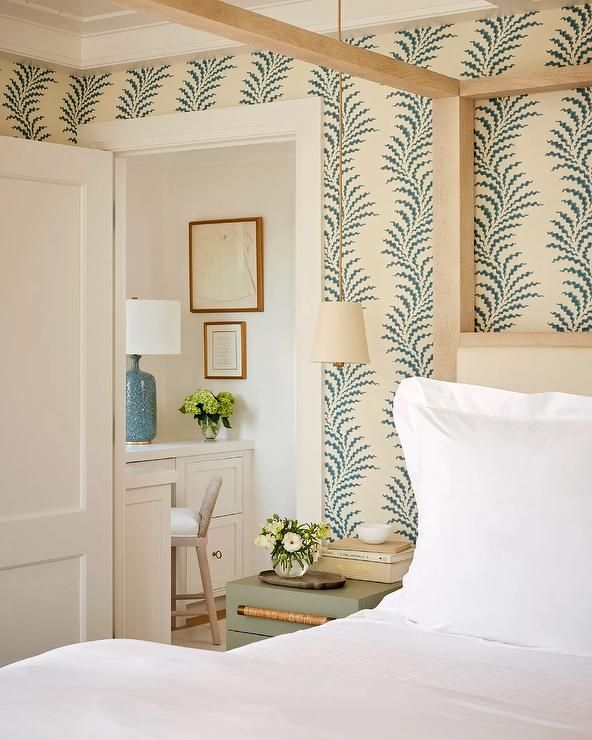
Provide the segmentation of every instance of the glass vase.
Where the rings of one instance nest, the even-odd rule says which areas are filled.
[[[207,441],[211,441],[215,440],[219,432],[220,426],[220,420],[216,421],[212,420],[209,416],[203,421],[199,422],[200,427],[205,440]]]
[[[292,562],[288,565],[284,563],[276,562],[272,562],[273,568],[277,575],[281,577],[293,578],[302,576],[309,570],[309,564],[301,565],[295,561]]]

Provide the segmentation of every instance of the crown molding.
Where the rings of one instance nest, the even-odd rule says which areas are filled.
[[[139,62],[202,54],[240,47],[239,43],[175,24],[164,22],[144,23],[123,28],[92,32],[92,23],[84,33],[76,33],[71,30],[60,29],[22,18],[15,18],[0,12],[0,52],[14,56],[79,71],[135,64]],[[346,32],[368,31],[376,33],[415,23],[423,23],[435,20],[447,20],[495,11],[497,6],[486,0],[456,0],[435,5],[394,11],[392,0],[375,0],[370,10],[380,11],[383,7],[386,11],[352,17],[345,25]],[[264,4],[266,13],[275,18],[323,34],[335,33],[335,24],[332,19],[311,13],[315,0],[305,0],[304,2]]]

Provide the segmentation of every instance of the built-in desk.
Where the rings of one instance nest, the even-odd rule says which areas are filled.
[[[124,560],[120,573],[122,581],[115,591],[115,636],[170,643],[170,505],[185,506],[198,510],[210,478],[216,474],[222,477],[223,483],[210,526],[208,540],[208,553],[214,589],[219,594],[224,593],[226,583],[242,576],[245,553],[243,526],[248,502],[251,497],[253,442],[241,440],[231,441],[222,440],[213,442],[187,441],[163,442],[142,446],[128,445],[126,449],[125,506],[122,530],[119,534],[123,541],[118,549]],[[189,548],[177,548],[177,593],[194,593],[202,590],[194,551]]]

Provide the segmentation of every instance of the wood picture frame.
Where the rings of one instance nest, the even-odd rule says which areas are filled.
[[[243,217],[236,218],[190,221],[189,226],[189,275],[190,311],[194,313],[263,312],[264,306],[263,217]]]
[[[247,379],[246,321],[217,321],[215,322],[204,322],[204,379]]]

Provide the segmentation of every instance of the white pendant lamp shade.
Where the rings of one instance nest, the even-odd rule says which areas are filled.
[[[158,300],[130,299],[126,302],[126,355],[157,355],[180,354],[181,348],[180,332],[181,328],[180,313],[180,301],[170,300]]]
[[[312,356],[312,362],[365,364],[369,362],[369,358],[362,304],[357,303],[340,301],[322,302],[319,307]]]

